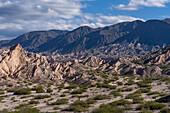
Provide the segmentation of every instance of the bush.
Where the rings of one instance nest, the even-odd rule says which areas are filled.
[[[111,85],[100,83],[95,84],[97,85],[97,88],[103,88],[116,89],[118,87],[114,85]]]
[[[121,86],[122,84],[123,86],[123,82],[117,82],[117,85]]]
[[[31,90],[26,88],[22,88],[24,89],[21,89],[14,91],[14,95],[24,95],[31,94]]]
[[[77,85],[72,85],[65,87],[65,89],[76,89],[77,87]]]
[[[135,109],[138,110],[144,110],[142,109],[151,110],[157,110],[165,108],[167,106],[165,104],[154,102],[156,101],[149,101],[145,103],[141,105],[140,105]]]
[[[72,91],[71,94],[83,94],[81,93],[88,91],[84,88],[80,88],[80,89]]]
[[[97,95],[94,97],[94,100],[102,100],[106,99],[110,99],[112,98],[108,95],[104,95],[101,94]]]
[[[113,95],[115,98],[119,96],[124,96],[117,91],[112,91],[112,93],[111,91],[109,95]]]
[[[89,98],[86,100],[87,104],[93,104],[97,102],[97,101],[92,98]]]
[[[149,93],[150,92],[150,88],[142,88],[136,91],[138,93]]]
[[[120,88],[116,91],[121,92],[129,92],[133,90],[133,88],[120,89]]]
[[[148,84],[152,82],[150,81],[146,81],[148,80],[145,81],[137,82],[137,85],[142,88],[151,88],[151,85]]]
[[[162,113],[170,113],[170,109],[166,108],[168,109],[163,109],[159,112]]]
[[[68,107],[62,110],[63,111],[68,111],[81,112],[87,111],[87,107],[88,109],[90,107],[88,103],[85,101],[79,100],[77,100]]]
[[[145,100],[141,97],[134,97],[133,100],[133,104],[142,103],[143,103],[143,100]]]
[[[38,109],[29,107],[25,107],[16,112],[12,112],[13,113],[40,113],[40,111]],[[11,112],[10,112],[10,113],[11,113]]]
[[[131,80],[131,79],[126,83],[124,84],[127,85],[131,85],[135,84],[134,80]]]
[[[120,99],[120,100],[112,102],[112,103],[109,104],[112,106],[116,106],[116,107],[120,105],[123,106],[129,105],[132,104],[131,102],[124,99]]]
[[[146,95],[151,95],[162,94],[159,92],[153,91],[155,92],[151,92]]]
[[[50,88],[48,88],[47,91],[47,93],[52,93],[54,91]]]
[[[32,100],[31,101],[30,100],[28,104],[39,104],[41,102]]]
[[[36,93],[45,93],[45,92],[42,86],[38,86],[38,87],[32,89],[36,91]]]
[[[64,99],[59,99],[55,102],[54,102],[49,105],[57,105],[68,104],[69,102],[69,100],[67,99],[62,98]]]
[[[92,111],[92,113],[124,113],[125,109],[123,108],[117,107],[113,107],[108,104],[102,104],[102,106],[101,104],[99,108]]]
[[[42,99],[49,98],[51,96],[49,95],[38,95],[33,98],[35,99]]]

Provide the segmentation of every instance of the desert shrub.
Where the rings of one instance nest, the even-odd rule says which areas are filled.
[[[68,104],[69,102],[69,100],[64,98],[63,99],[59,99],[55,102],[54,102],[49,105],[57,105]]]
[[[157,95],[158,94],[159,96],[160,92],[154,91],[155,92],[150,92],[146,95]]]
[[[133,100],[133,104],[142,103],[144,99],[141,97],[134,97]]]
[[[57,110],[62,109],[57,106],[53,108],[53,110]]]
[[[107,104],[103,104],[101,105],[100,106],[100,107],[96,109],[93,110],[92,113],[124,113],[125,109],[124,108],[116,107],[112,107],[111,105]]]
[[[140,105],[135,109],[138,110],[144,110],[142,109],[151,110],[157,110],[165,108],[167,106],[165,104],[154,102],[156,101],[149,101],[145,103],[141,105]]]
[[[92,98],[89,98],[85,101],[89,104],[93,104],[97,102],[97,101]]]
[[[120,100],[112,102],[112,103],[109,104],[112,106],[121,106],[119,105],[124,106],[129,105],[133,103],[129,101],[124,99],[120,99]]]
[[[17,91],[17,89],[7,89],[7,92],[13,92]]]
[[[147,83],[142,81],[141,82],[137,82],[137,85],[142,88],[150,88],[152,86]]]
[[[34,90],[37,92],[35,93],[44,93],[45,92],[42,86],[38,86],[38,87],[31,89]]]
[[[65,91],[62,93],[70,93],[70,91]]]
[[[65,94],[61,94],[60,97],[65,97],[66,95]]]
[[[0,91],[0,95],[2,95],[6,93],[4,91]]]
[[[50,95],[38,95],[33,98],[35,99],[43,99],[51,97]]]
[[[65,87],[65,89],[76,89],[77,87],[77,85],[72,84],[72,85]]]
[[[100,100],[108,99],[112,98],[108,95],[104,95],[100,94],[98,96],[97,94],[94,98],[94,100]]]
[[[32,100],[31,101],[30,100],[28,104],[39,104],[41,102]]]
[[[75,90],[70,93],[72,94],[83,94],[81,93],[88,91],[84,88],[80,88],[80,89]]]
[[[117,82],[117,85],[121,86],[122,84],[123,86],[123,82]]]
[[[14,90],[14,95],[24,95],[31,94],[31,89],[25,88],[21,89],[19,89],[15,91]]]
[[[166,108],[168,109],[163,109],[159,112],[162,113],[170,113],[170,109]]]
[[[48,88],[47,91],[47,93],[52,93],[54,91],[50,88]]]
[[[133,90],[133,88],[122,88],[124,89],[120,89],[116,90],[118,91],[121,92],[119,91],[124,92],[129,92]]]
[[[131,79],[126,83],[124,84],[127,85],[131,85],[135,84],[135,81]]]
[[[62,110],[63,111],[68,111],[81,112],[87,111],[87,108],[91,107],[90,106],[86,101],[78,100],[77,100],[68,107]]]
[[[140,89],[135,92],[137,93],[149,93],[150,92],[150,88],[140,88]]]
[[[113,95],[115,98],[119,96],[124,96],[117,91],[111,91],[109,95]]]
[[[16,112],[14,112],[14,113],[40,113],[40,111],[37,109],[36,108],[32,108],[32,107],[25,107]],[[12,113],[13,113],[13,112]]]
[[[16,105],[15,109],[20,109],[26,107],[28,107],[28,104],[21,104],[17,106]]]

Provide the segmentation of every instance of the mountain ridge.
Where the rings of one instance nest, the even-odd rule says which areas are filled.
[[[166,20],[149,20],[145,22],[138,20],[130,22],[124,22],[104,27],[96,28],[92,28],[88,26],[85,26],[79,27],[71,31],[56,30],[42,31],[29,32],[20,36],[15,39],[8,41],[0,41],[0,48],[9,46],[8,47],[16,44],[19,43],[23,46],[24,49],[31,52],[40,53],[44,53],[48,55],[54,54],[60,54],[62,55],[76,53],[86,54],[85,51],[99,51],[100,56],[103,54],[107,55],[103,51],[113,48],[120,46],[119,47],[124,50],[119,52],[121,53],[114,53],[116,54],[120,54],[117,56],[124,57],[128,53],[124,54],[123,53],[130,48],[127,48],[133,45],[134,46],[131,50],[132,54],[129,54],[129,56],[133,56],[133,52],[135,55],[142,55],[152,51],[155,47],[159,49],[164,45],[169,45],[170,41],[168,36],[170,36],[170,24],[167,23],[169,19],[164,19]],[[105,50],[101,50],[101,48],[106,48]],[[141,45],[143,46],[140,46],[140,50],[138,50],[140,44]],[[138,51],[142,51],[143,52],[138,52]],[[94,56],[94,53],[90,53],[93,54]]]

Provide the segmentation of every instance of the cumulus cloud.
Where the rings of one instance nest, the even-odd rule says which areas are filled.
[[[170,0],[130,0],[130,1],[127,5],[123,4],[121,4],[115,7],[118,9],[121,10],[137,10],[141,7],[166,7],[166,3],[170,2]]]
[[[83,13],[81,8],[86,8],[86,6],[80,1],[93,1],[91,0],[0,0],[0,40],[4,39],[8,39],[17,37],[17,36],[29,31],[40,30],[58,29],[61,30],[71,30],[75,28],[80,26],[87,25],[93,27],[102,27],[106,25],[109,25],[114,24],[119,22],[137,20],[135,19],[140,19],[138,18],[127,16],[108,16],[100,14],[99,15]]]

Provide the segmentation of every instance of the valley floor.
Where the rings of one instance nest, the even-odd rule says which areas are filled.
[[[43,84],[33,83],[30,81],[21,81],[14,84],[8,84],[8,81],[13,81],[13,78],[0,78],[4,80],[3,81],[0,86],[0,113],[9,113],[7,112],[16,113],[23,113],[21,112],[28,113],[51,112],[68,113],[75,112],[110,113],[152,113],[169,113],[170,111],[169,107],[170,103],[170,96],[169,98],[170,92],[170,80],[168,77],[146,78],[115,76],[104,81],[99,81],[94,84],[90,84],[86,86],[79,86],[71,84],[65,83],[61,84],[53,83]]]

